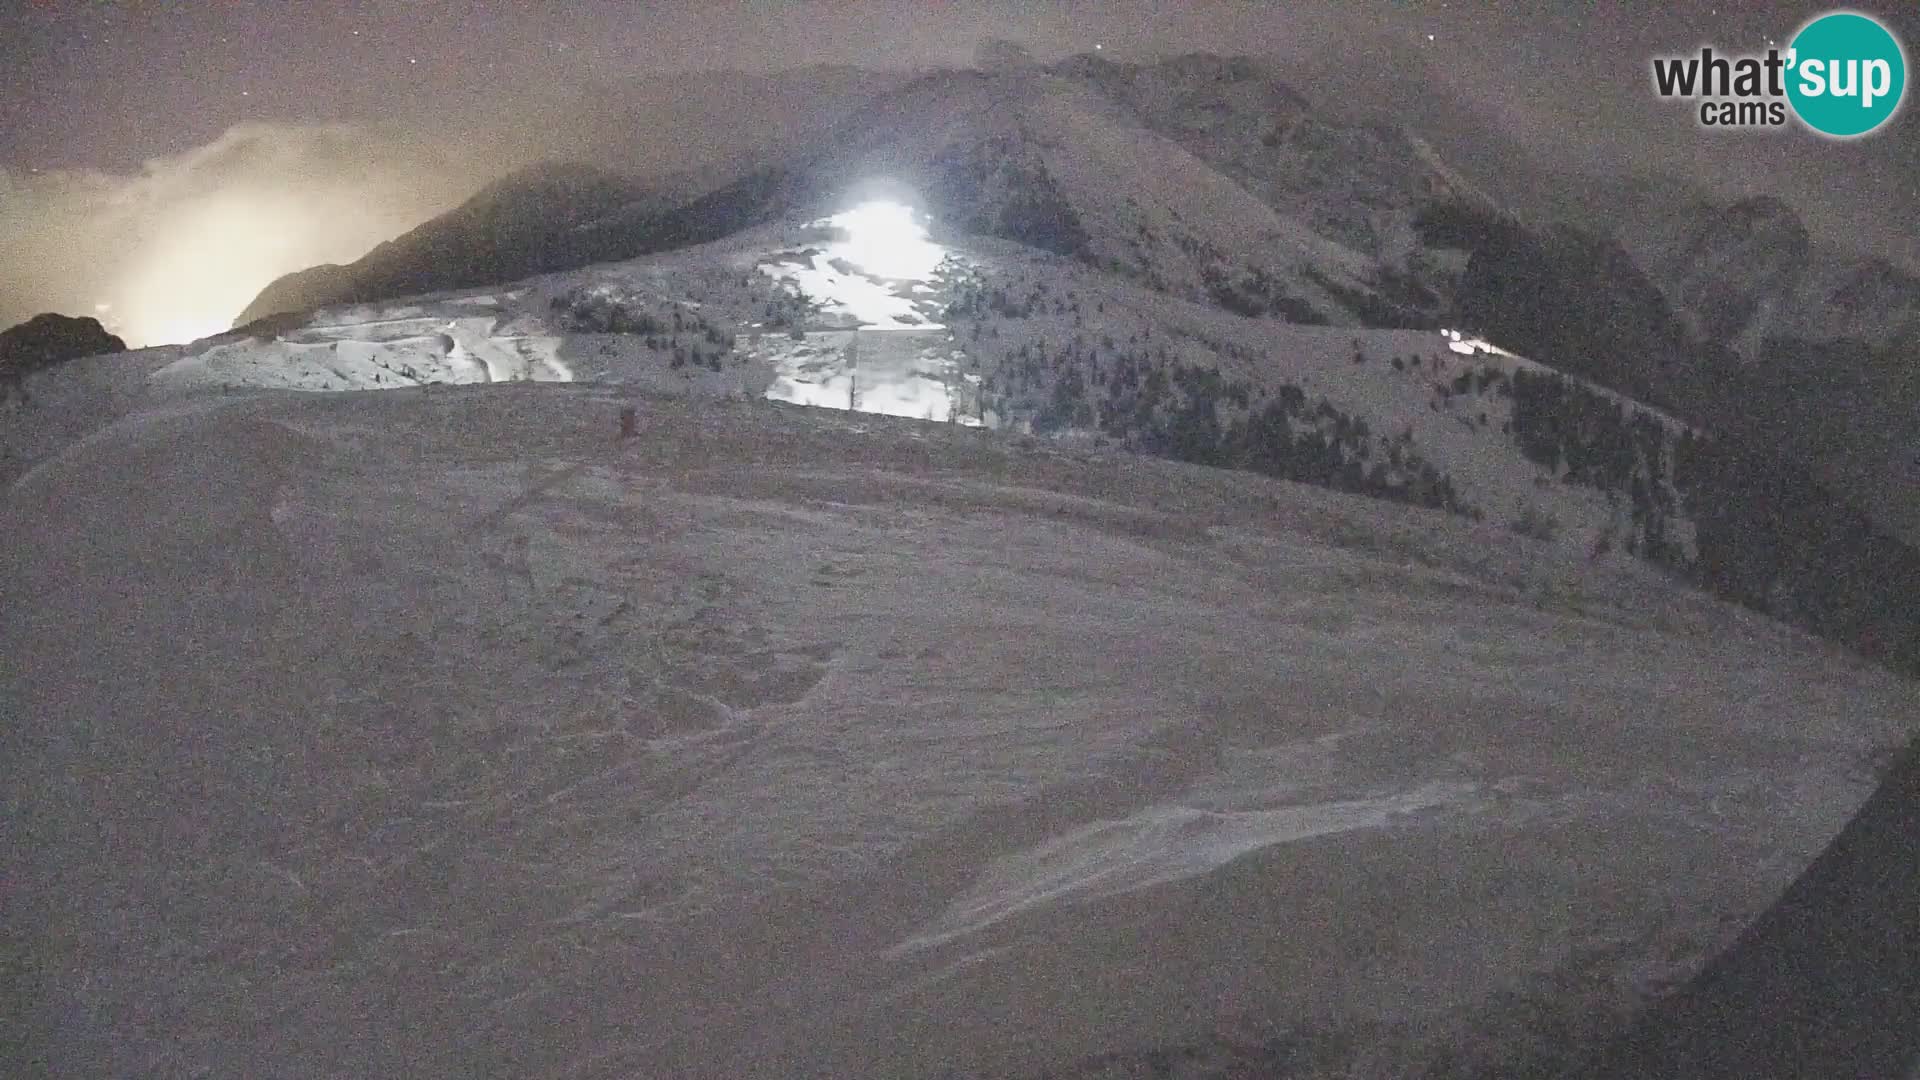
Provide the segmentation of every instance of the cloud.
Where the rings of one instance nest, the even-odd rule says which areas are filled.
[[[325,262],[345,262],[454,204],[511,167],[462,144],[354,126],[251,123],[234,127],[212,142],[171,157],[153,159],[133,176],[87,171],[24,173],[0,169],[0,327],[45,310],[94,315],[135,346],[190,339],[223,329],[263,286],[284,273]]]

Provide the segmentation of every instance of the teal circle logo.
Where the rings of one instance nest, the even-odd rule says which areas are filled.
[[[1867,134],[1889,121],[1901,105],[1906,87],[1907,64],[1903,48],[1891,32],[1871,17],[1851,12],[1835,12],[1814,19],[1801,29],[1790,45],[1787,95],[1797,116],[1815,131],[1841,139]]]

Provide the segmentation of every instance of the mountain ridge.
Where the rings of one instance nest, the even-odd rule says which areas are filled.
[[[1247,202],[1245,212],[1259,218],[1280,215],[1268,228],[1294,234],[1285,243],[1345,247],[1358,237],[1378,255],[1379,238],[1365,239],[1378,223],[1336,212],[1320,222],[1299,216],[1304,207],[1330,203],[1299,183],[1312,170],[1310,161],[1294,166],[1291,187],[1281,172],[1287,161],[1333,151],[1325,137],[1346,130],[1374,151],[1400,136],[1381,131],[1316,122],[1303,136],[1310,145],[1298,148],[1275,143],[1264,148],[1265,161],[1245,145],[1250,132],[1207,133],[1187,121],[1219,109],[1221,92],[1241,102],[1285,102],[1303,105],[1305,100],[1262,64],[1198,53],[1151,68],[1132,68],[1089,57],[1076,57],[1047,67],[989,73],[961,70],[932,73],[878,93],[843,117],[826,119],[810,136],[788,138],[788,145],[812,143],[812,148],[762,154],[759,165],[729,183],[735,186],[780,174],[791,179],[805,173],[838,174],[827,186],[858,181],[861,169],[886,168],[888,158],[928,150],[944,130],[952,138],[965,113],[976,117],[973,155],[990,172],[1034,180],[1035,154],[1045,155],[1076,138],[1068,118],[1084,118],[1087,109],[1120,109],[1131,124],[1200,155],[1196,160],[1219,166],[1238,153],[1241,174],[1270,181],[1266,209]],[[420,282],[444,283],[423,269],[438,262],[427,241],[447,226],[430,223],[399,247],[387,247],[352,268],[308,275],[297,282],[276,283],[242,313],[240,323],[274,313],[271,308],[312,303],[389,299]],[[662,205],[619,208],[602,216],[603,243],[581,245],[563,258],[542,262],[504,259],[493,273],[501,282],[535,272],[569,268],[562,262],[624,258],[660,249],[678,229],[672,196],[661,196]],[[1181,244],[1155,243],[1145,255],[1134,252],[1138,236],[1095,236],[1096,259],[1136,266],[1159,258],[1171,263],[1193,263],[1193,252],[1241,245],[1238,232],[1181,238]],[[1037,238],[1029,229],[999,226],[1000,211],[960,205],[956,218],[987,226],[990,235]],[[1431,150],[1403,140],[1397,161],[1382,168],[1411,167],[1417,162],[1437,176],[1447,172]],[[571,250],[560,238],[583,223],[563,206],[546,227],[555,253]],[[1387,243],[1405,249],[1411,200],[1402,197],[1385,211],[1400,219]],[[1312,295],[1337,318],[1347,306],[1308,280],[1292,280],[1290,285]],[[1025,125],[999,124],[983,114],[986,101],[1025,112]],[[1223,263],[1223,259],[1203,257],[1173,284],[1192,293],[1206,289],[1199,280],[1201,266]],[[1190,91],[1172,109],[1148,105],[1169,83],[1189,85]],[[1234,267],[1214,266],[1229,279],[1239,271],[1279,272],[1280,266],[1249,263],[1243,252]],[[1217,185],[1212,169],[1181,166],[1172,157],[1200,186]],[[408,243],[422,248],[410,258],[420,269],[392,269]],[[1308,260],[1336,264],[1352,261],[1329,248]],[[771,219],[776,212],[769,207],[736,223],[739,227]],[[931,185],[958,196],[966,186],[934,178]],[[1138,216],[1116,209],[1101,212],[1117,225]],[[1082,184],[1081,201],[1098,208],[1103,199]],[[1055,155],[1049,168],[1072,166],[1075,154]],[[1341,287],[1355,286],[1351,272],[1333,271]],[[874,144],[880,132],[890,132],[894,150]],[[1123,95],[1123,101],[1100,101],[1102,89]],[[1046,131],[1038,145],[1024,140],[1038,127]],[[474,210],[464,206],[447,217],[472,218]],[[1001,162],[991,148],[997,145],[1013,157]],[[1110,112],[1102,126],[1110,128],[1119,115]],[[492,283],[461,278],[460,286]],[[868,146],[864,161],[854,147]],[[1296,205],[1281,206],[1283,193]],[[909,120],[923,126],[911,131]]]
[[[434,278],[319,270],[309,284],[350,289],[323,302],[386,302],[389,294],[439,292],[681,249],[824,217],[882,188],[932,212],[936,229],[1044,250],[1171,297],[1278,323],[1429,331],[1448,324],[1748,446],[1777,446],[1813,464],[1810,471],[1781,459],[1763,467],[1805,494],[1842,475],[1849,499],[1879,509],[1888,466],[1830,427],[1819,403],[1803,403],[1740,353],[1740,337],[1809,280],[1799,269],[1814,250],[1804,225],[1786,204],[1762,197],[1722,206],[1668,199],[1655,184],[1625,190],[1633,211],[1612,233],[1528,224],[1502,208],[1404,125],[1323,115],[1270,64],[1194,53],[1146,65],[1091,57],[929,73],[884,89],[729,183],[689,198],[572,168],[535,171],[381,251],[370,263],[403,268],[424,249]],[[1265,422],[1272,372],[1232,375],[1231,347],[1204,363],[1101,353],[1084,334],[1006,324],[1013,311],[1030,320],[1037,305],[1059,319],[1063,301],[1027,294],[1027,283],[991,284],[948,311],[974,321],[967,334],[1014,332],[1025,353],[974,362],[999,421],[1096,431],[1204,460],[1251,460],[1287,475],[1377,492],[1404,492],[1405,479],[1373,479],[1349,417],[1318,435],[1333,445],[1301,448],[1293,400]],[[1675,450],[1644,446],[1641,465],[1606,465],[1609,499],[1632,495],[1632,521],[1608,541],[1665,551],[1671,512],[1659,497]],[[1534,446],[1556,472],[1597,439],[1618,454],[1637,444],[1631,417],[1555,391],[1551,408],[1575,411],[1546,422],[1581,426],[1564,447]],[[1725,569],[1740,558],[1720,550],[1722,587],[1784,611],[1814,569],[1790,558],[1751,578]],[[1149,405],[1104,379],[1189,379]],[[441,252],[505,238],[525,218],[531,242],[498,245],[465,262]],[[1418,500],[1453,505],[1443,468],[1420,481]],[[817,257],[798,245],[779,258],[800,266]],[[1865,370],[1850,353],[1827,351],[1834,362]],[[1275,450],[1255,430],[1289,432]]]

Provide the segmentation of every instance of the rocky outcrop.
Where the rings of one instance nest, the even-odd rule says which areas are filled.
[[[1815,241],[1796,210],[1777,198],[1763,196],[1724,203],[1674,190],[1672,185],[1643,184],[1623,196],[1613,231],[1698,337],[1725,344],[1747,359],[1759,358],[1776,338],[1820,342],[1855,341],[1879,350],[1904,342],[1920,331],[1920,275],[1881,259],[1845,252]]]
[[[47,312],[0,333],[0,386],[11,386],[33,372],[86,356],[125,351],[127,347],[122,339],[108,332],[97,319],[90,317],[70,317]]]

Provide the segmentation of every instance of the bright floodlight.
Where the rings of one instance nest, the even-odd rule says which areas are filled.
[[[943,249],[929,241],[926,230],[909,207],[891,201],[871,201],[830,218],[831,224],[845,231],[848,239],[835,247],[834,255],[845,259],[867,273],[883,279],[928,280],[945,254]]]

